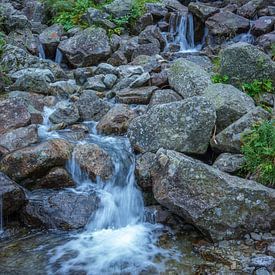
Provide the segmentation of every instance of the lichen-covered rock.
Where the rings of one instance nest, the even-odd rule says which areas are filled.
[[[241,145],[241,138],[244,133],[250,130],[252,126],[256,123],[266,120],[270,118],[270,113],[269,113],[260,107],[257,107],[249,112],[243,116],[238,120],[226,128],[217,135],[211,141],[211,146],[213,149],[221,152],[240,153]]]
[[[114,134],[120,135],[126,133],[129,125],[130,121],[137,116],[136,112],[130,109],[127,105],[121,104],[117,104],[104,116],[102,118],[98,123],[96,128],[99,133],[107,135]]]
[[[153,176],[153,189],[154,195],[158,202],[196,227],[203,233],[214,241],[226,239],[239,238],[248,232],[252,232],[256,230],[269,231],[274,225],[275,220],[274,211],[274,207],[275,191],[255,182],[231,176],[201,162],[174,151],[170,151],[162,149],[157,152],[156,161],[152,174]]]
[[[72,150],[72,145],[66,141],[61,139],[52,139],[54,140],[47,141],[35,146],[29,147],[24,148],[13,152],[7,155],[1,160],[0,165],[0,170],[7,174],[11,178],[17,182],[20,182],[27,179],[35,179],[40,178],[46,174],[52,168],[56,166],[64,166],[67,160],[70,158]]]
[[[106,151],[95,144],[80,144],[75,147],[73,154],[75,160],[81,168],[85,170],[90,177],[95,181],[98,176],[103,180],[107,180],[113,175],[114,169],[113,163],[111,158]]]
[[[232,84],[249,83],[256,79],[258,80],[271,79],[275,84],[275,62],[272,61],[269,56],[264,53],[258,49],[254,46],[243,42],[240,42],[227,47],[223,50],[221,54],[221,63],[220,74],[228,76]]]
[[[254,22],[253,23],[251,30],[251,33],[256,36],[258,36],[271,32],[273,29],[274,31],[275,17],[273,16],[262,16]]]
[[[182,152],[198,154],[204,154],[206,151],[209,144],[210,137],[216,121],[216,115],[214,107],[209,101],[202,97],[193,97],[181,101],[154,106],[144,115],[137,117],[131,121],[128,131],[128,136],[133,148],[139,152],[145,152],[149,151],[154,152],[161,148],[164,148]]]
[[[114,16],[119,18],[127,15],[130,13],[132,8],[134,4],[134,0],[114,0],[114,1],[107,5],[105,5],[104,9],[109,13]]]
[[[217,115],[217,132],[219,132],[237,120],[245,114],[255,108],[255,104],[252,98],[243,92],[239,90],[233,86],[224,84],[214,84],[209,86],[204,92],[203,96],[205,97],[215,106]]]
[[[174,91],[170,89],[164,89],[162,90],[158,90],[154,91],[149,104],[149,108],[150,108],[156,105],[162,104],[169,103],[182,100],[182,97]]]
[[[185,59],[182,58],[175,61],[172,65],[168,71],[168,79],[170,86],[174,89],[184,98],[202,95],[207,86],[211,84],[211,80],[209,74],[205,71],[198,65]]]
[[[62,41],[59,45],[59,48],[64,54],[72,66],[76,67],[80,67],[96,65],[101,61],[107,60],[111,53],[111,48],[109,44],[109,39],[104,29],[91,27],[84,30],[72,37],[67,40]]]
[[[241,154],[237,154],[223,153],[216,159],[213,165],[213,167],[217,168],[222,171],[225,172],[234,174],[235,173],[239,171],[244,163],[245,163],[245,159],[243,155]]]
[[[197,2],[191,2],[188,6],[188,10],[193,14],[197,16],[203,22],[204,22],[208,19],[207,18],[218,12],[219,10],[218,8],[207,5],[203,3]]]

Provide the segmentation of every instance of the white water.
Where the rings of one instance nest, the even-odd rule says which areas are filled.
[[[63,59],[63,54],[57,47],[55,58],[55,62],[60,65]]]
[[[69,274],[72,272],[84,272],[89,275],[100,274],[138,274],[144,270],[153,269],[159,272],[164,270],[164,262],[168,259],[175,259],[179,256],[177,252],[172,250],[170,251],[157,247],[157,242],[162,229],[161,225],[149,223],[144,220],[145,213],[142,195],[136,184],[134,172],[135,168],[135,158],[131,151],[131,147],[127,138],[119,137],[104,137],[97,134],[95,129],[96,123],[85,123],[91,130],[88,138],[80,143],[95,143],[108,152],[112,158],[115,169],[114,176],[109,180],[105,182],[99,178],[94,182],[90,179],[85,172],[81,170],[74,157],[68,162],[67,168],[76,184],[76,188],[70,190],[79,193],[95,190],[100,198],[100,204],[98,209],[90,218],[90,220],[83,231],[79,233],[71,233],[72,240],[60,246],[49,252],[50,258],[47,274]],[[47,132],[51,126],[49,120],[49,116],[55,109],[46,107],[44,111],[44,124],[39,129],[40,137],[46,139],[63,136],[55,132]],[[156,256],[159,260],[156,264]]]
[[[39,57],[43,59],[46,59],[46,57],[43,45],[40,43],[39,42],[38,47]]]

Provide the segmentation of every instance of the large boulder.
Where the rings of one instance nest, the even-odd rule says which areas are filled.
[[[209,74],[205,71],[198,65],[185,59],[179,59],[173,63],[168,72],[168,79],[170,86],[174,89],[184,98],[202,95],[206,87],[211,84],[211,80]]]
[[[63,41],[59,44],[59,48],[64,54],[72,66],[77,67],[96,65],[101,61],[107,60],[111,53],[111,48],[109,43],[109,39],[104,29],[91,27],[86,29],[78,34],[68,39]]]
[[[274,204],[275,196],[275,190],[266,187],[256,182],[247,180],[229,175],[219,170],[177,152],[162,149],[157,152],[156,163],[152,173],[153,179],[153,190],[155,198],[158,202],[196,227],[203,233],[214,241],[217,241],[225,239],[240,238],[245,234],[257,230],[268,231],[275,226],[275,208]]]
[[[221,56],[221,63],[220,74],[228,76],[232,84],[249,83],[256,79],[258,80],[271,79],[275,84],[275,62],[272,61],[268,55],[259,50],[254,46],[246,43],[240,42],[227,47],[222,51]]]
[[[36,227],[44,227],[48,229],[56,229],[69,230],[83,228],[88,222],[91,216],[98,208],[99,200],[94,192],[79,193],[67,190],[62,191],[56,190],[37,190],[29,194],[28,202],[24,208],[21,216],[24,223],[29,226]]]
[[[135,1],[133,0],[115,0],[110,3],[111,4],[105,5],[104,9],[109,13],[114,16],[119,18],[128,15],[131,11]]]
[[[133,147],[136,151],[143,152],[149,151],[154,152],[161,148],[169,149],[181,152],[199,154],[204,154],[208,148],[210,137],[216,121],[216,113],[213,105],[203,97],[193,97],[181,101],[154,106],[144,115],[137,117],[131,121],[128,131],[128,136]]]
[[[24,148],[13,152],[7,155],[1,160],[0,165],[0,170],[7,174],[11,178],[17,182],[20,182],[27,179],[36,179],[41,177],[45,175],[52,168],[56,166],[64,166],[67,160],[71,157],[72,145],[66,141],[61,139],[52,139],[54,140],[47,141],[35,146],[29,147]]]
[[[241,139],[243,134],[248,131],[257,123],[261,122],[270,118],[270,113],[269,113],[260,107],[257,107],[249,112],[243,116],[238,120],[232,124],[216,135],[214,139],[211,140],[211,145],[214,150],[221,152],[240,153],[241,147]]]
[[[95,181],[98,176],[103,180],[108,180],[113,174],[114,170],[114,166],[111,158],[106,151],[95,144],[80,144],[75,147],[73,154],[75,160],[79,165],[82,169],[86,171],[89,177],[90,177]]]
[[[239,90],[233,86],[224,84],[214,84],[209,86],[205,91],[203,96],[207,98],[211,102],[212,102],[216,109],[217,117],[217,123],[216,121],[217,128],[218,133],[237,120],[245,114],[255,108],[255,104],[252,98],[243,92]]]
[[[11,179],[1,172],[0,173],[0,197],[2,201],[2,206],[3,216],[8,216],[21,209],[21,208],[24,204],[26,199],[25,194],[22,188],[13,181]]]
[[[0,114],[1,112],[0,121],[0,135],[10,130],[25,126],[27,126],[31,121],[31,116],[27,108],[22,101],[15,98],[11,98],[3,101],[0,101]]]
[[[261,17],[254,22],[253,23],[251,30],[251,33],[256,36],[259,36],[265,34],[274,30],[275,18],[274,16],[265,16]]]
[[[219,9],[215,7],[210,6],[203,3],[197,2],[191,2],[188,6],[188,10],[193,14],[197,16],[202,22],[204,22],[208,19],[207,18],[213,15],[218,12],[219,12]]]

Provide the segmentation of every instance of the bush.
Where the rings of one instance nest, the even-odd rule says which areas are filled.
[[[269,92],[267,93],[272,93],[274,92],[274,88],[272,82],[272,80],[268,79],[267,79],[262,81],[256,80],[254,80],[254,81],[250,83],[246,83],[242,84],[242,88],[244,92],[245,92],[253,98],[256,99],[263,93]]]
[[[216,84],[217,83],[222,83],[226,84],[229,83],[229,77],[227,75],[223,75],[218,74],[214,75],[211,77],[212,82]]]
[[[5,35],[1,32],[0,33],[0,59],[1,57],[2,56],[4,47],[6,44],[5,37],[4,39]]]
[[[247,133],[243,135],[242,140],[243,145],[241,150],[245,157],[245,164],[243,168],[243,171],[257,180],[262,183],[268,185],[275,185],[275,120],[270,121],[266,121],[261,124],[255,125],[252,130]]]

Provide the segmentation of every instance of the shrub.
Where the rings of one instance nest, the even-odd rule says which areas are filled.
[[[269,92],[267,93],[273,93],[274,91],[272,80],[268,79],[267,79],[262,81],[256,80],[254,80],[254,81],[250,83],[246,83],[242,84],[242,88],[244,92],[245,92],[253,98],[256,99],[263,93]]]
[[[229,81],[229,77],[226,75],[225,75],[216,74],[212,76],[211,79],[213,83],[222,83],[227,84]]]
[[[275,185],[275,120],[271,121],[266,121],[260,124],[255,125],[252,130],[248,132],[242,136],[242,146],[241,150],[245,157],[245,164],[243,168],[243,171],[257,180],[262,183],[268,185]]]
[[[3,33],[1,31],[0,33],[0,58],[2,56],[4,47],[6,44],[5,38],[3,37],[5,37]]]

